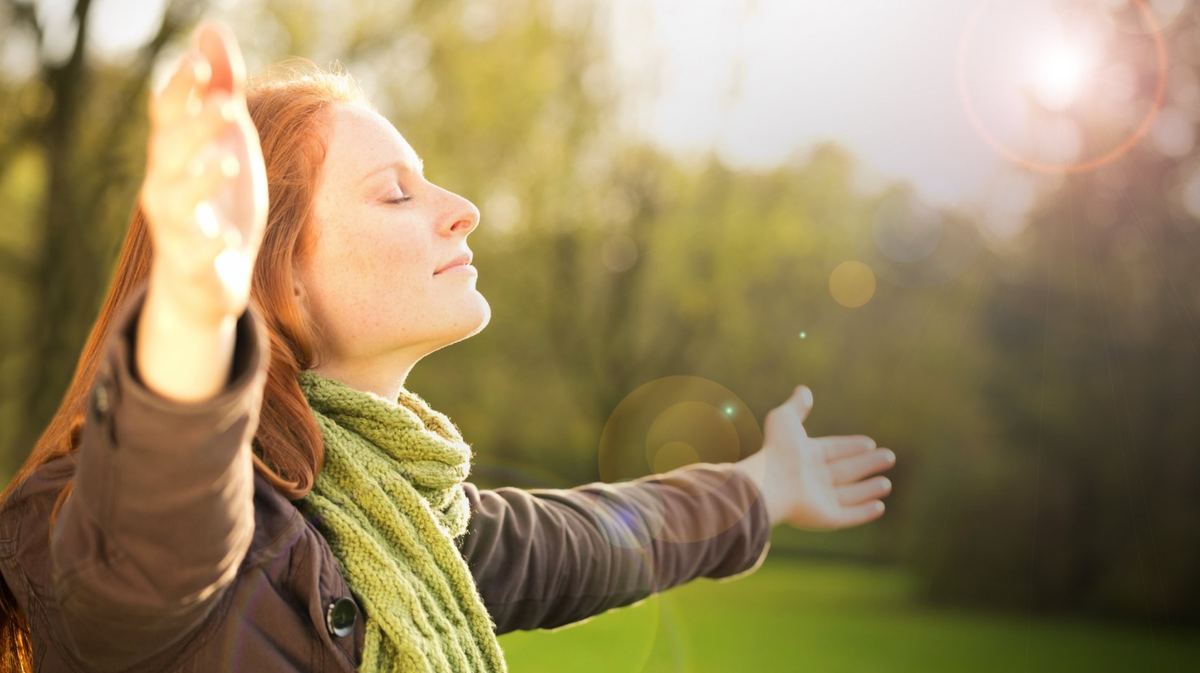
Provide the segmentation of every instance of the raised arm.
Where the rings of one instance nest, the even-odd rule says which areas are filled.
[[[118,670],[174,644],[204,618],[233,578],[253,536],[253,471],[249,443],[255,431],[266,373],[266,336],[260,317],[250,309],[237,320],[231,363],[221,369],[229,380],[215,396],[200,402],[177,402],[149,390],[133,365],[138,319],[144,312],[146,289],[143,285],[122,312],[97,375],[77,457],[73,491],[59,513],[52,532],[51,553],[55,592],[74,654],[101,670]]]
[[[464,484],[473,513],[468,533],[460,542],[460,549],[472,572],[485,605],[497,625],[497,633],[565,625],[635,602],[653,594],[700,577],[728,578],[751,572],[760,565],[768,550],[771,524],[755,483],[732,464],[699,464],[618,484],[594,483],[571,489],[479,489],[469,483]]]
[[[206,23],[196,30],[194,45],[162,92],[151,97],[147,172],[140,198],[153,248],[149,279],[122,308],[97,375],[77,457],[73,490],[60,511],[50,536],[53,589],[65,622],[59,640],[96,670],[118,670],[181,641],[208,613],[234,577],[253,534],[253,470],[250,443],[256,429],[267,366],[267,336],[260,319],[249,306],[250,278],[265,223],[267,191],[259,140],[244,103],[244,67],[232,37],[224,28]]]

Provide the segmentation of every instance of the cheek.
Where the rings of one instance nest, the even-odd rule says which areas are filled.
[[[344,349],[346,344],[364,347],[377,340],[396,336],[406,328],[427,300],[432,269],[425,243],[397,224],[329,222],[325,230],[328,234],[317,243],[311,270],[317,289],[316,302],[327,334]]]
[[[348,241],[340,255],[339,262],[353,279],[366,290],[394,295],[401,291],[423,291],[427,275],[424,271],[426,260],[423,243],[414,236],[396,228],[374,230]]]

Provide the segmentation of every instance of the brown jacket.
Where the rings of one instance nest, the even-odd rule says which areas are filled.
[[[217,397],[198,404],[175,403],[152,392],[139,381],[133,363],[137,320],[145,297],[145,285],[122,312],[98,374],[79,450],[41,466],[0,508],[0,570],[30,623],[36,671],[353,671],[361,660],[365,622],[325,540],[299,510],[253,470],[249,442],[255,432],[267,366],[266,333],[254,308],[239,318],[231,380]],[[550,628],[579,621],[698,577],[725,578],[750,573],[762,563],[769,546],[770,524],[754,483],[727,464],[703,464],[620,484],[595,483],[572,489],[482,489],[463,483],[473,512],[468,533],[457,541],[499,634],[518,629]],[[73,474],[76,484],[50,532],[47,519],[58,493]]]

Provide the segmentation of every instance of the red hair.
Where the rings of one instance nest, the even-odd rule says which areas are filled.
[[[324,71],[299,58],[281,63],[247,82],[247,105],[259,135],[267,175],[270,208],[262,245],[254,269],[250,300],[265,321],[270,343],[269,367],[254,444],[254,468],[288,499],[297,500],[307,495],[324,463],[323,439],[297,381],[297,374],[318,364],[313,325],[292,290],[297,263],[311,253],[313,202],[326,150],[327,108],[339,102],[371,107],[361,89],[344,70]],[[109,291],[83,349],[72,380],[59,407],[22,467],[0,496],[0,504],[41,465],[78,449],[88,399],[116,317],[132,293],[149,277],[153,248],[141,204],[135,206]],[[28,625],[8,586],[0,578],[0,673],[15,673],[33,670]],[[49,516],[46,535],[73,485],[68,481]]]

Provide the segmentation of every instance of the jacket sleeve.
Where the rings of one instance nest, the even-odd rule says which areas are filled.
[[[98,671],[118,670],[180,642],[207,615],[234,578],[253,535],[253,469],[250,442],[255,433],[268,362],[267,333],[253,306],[237,320],[233,363],[225,388],[213,398],[199,403],[181,403],[153,393],[138,377],[135,360],[137,327],[148,285],[143,284],[118,315],[97,374],[79,447],[73,490],[63,505],[51,533],[52,584],[65,622],[65,639],[75,655]]]
[[[471,522],[459,545],[498,634],[516,630],[560,627],[636,601],[699,577],[732,579],[752,572],[760,566],[768,552],[771,525],[756,484],[730,464],[699,464],[614,485],[598,482],[571,489],[515,489],[480,490],[468,482],[464,484],[472,510]]]

